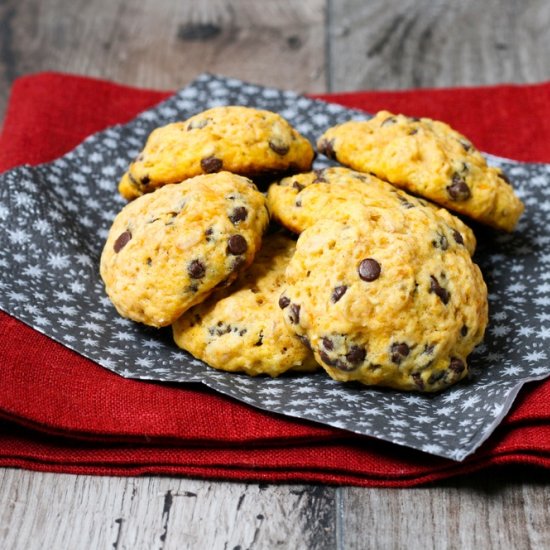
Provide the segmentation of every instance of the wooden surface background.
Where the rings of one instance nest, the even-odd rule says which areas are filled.
[[[51,69],[100,77],[147,88],[174,89],[189,83],[199,72],[208,71],[303,92],[324,92],[360,89],[430,87],[511,82],[536,82],[550,79],[550,2],[543,0],[185,0],[0,0],[0,122],[4,112],[11,83],[20,75]],[[489,477],[480,475],[431,487],[409,490],[367,489],[305,485],[268,485],[214,482],[169,478],[111,478],[36,473],[0,468],[0,549],[160,549],[205,548],[211,549],[286,548],[341,549],[354,548],[428,548],[537,549],[550,548],[550,505],[549,474],[528,469],[506,469]]]

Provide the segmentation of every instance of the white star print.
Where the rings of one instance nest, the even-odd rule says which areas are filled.
[[[56,269],[64,269],[70,266],[70,256],[57,253],[49,253],[47,261],[49,267]]]
[[[24,244],[30,239],[30,234],[22,229],[17,229],[13,230],[8,230],[8,237],[11,243],[15,245],[19,245]]]
[[[525,355],[525,360],[532,362],[537,361],[543,360],[547,357],[545,352],[538,350],[540,351],[533,351]]]

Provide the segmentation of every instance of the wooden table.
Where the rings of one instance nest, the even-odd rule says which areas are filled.
[[[4,112],[10,85],[17,76],[43,70],[58,70],[100,77],[148,88],[173,89],[183,86],[201,72],[208,71],[303,92],[322,92],[384,88],[388,89],[550,80],[550,3],[546,0],[464,0],[457,2],[438,0],[141,0],[0,0],[0,121]],[[162,477],[116,478],[47,474],[0,468],[0,548],[10,549],[275,548],[536,548],[550,548],[550,495],[548,473],[506,468],[497,472],[413,490],[366,489],[307,485],[268,485],[214,482]]]

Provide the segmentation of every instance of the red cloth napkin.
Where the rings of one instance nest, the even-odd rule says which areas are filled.
[[[0,311],[0,465],[47,471],[110,475],[165,474],[220,479],[272,482],[296,481],[369,486],[413,486],[501,464],[527,464],[550,468],[550,381],[525,386],[508,417],[479,451],[461,464],[346,432],[257,410],[198,385],[170,385],[123,379],[56,343]],[[65,153],[91,133],[127,120],[170,94],[136,89],[93,79],[48,73],[20,78],[13,87],[0,140],[0,171],[20,164],[45,162]],[[397,92],[364,92],[324,96],[328,100],[371,111],[383,109],[444,119],[466,134],[484,151],[522,160],[550,161],[550,83],[536,85]]]

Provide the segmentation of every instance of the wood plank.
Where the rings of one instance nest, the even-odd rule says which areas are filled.
[[[455,548],[478,548],[500,550],[504,548],[524,549],[531,548],[550,548],[550,533],[549,529],[550,505],[549,476],[547,472],[529,473],[524,470],[507,468],[499,474],[492,474],[490,478],[483,474],[443,484],[437,487],[402,490],[384,489],[366,491],[356,488],[349,488],[341,493],[342,548],[408,548],[414,540],[414,548],[429,548],[435,550],[451,550]]]
[[[0,472],[0,547],[13,549],[72,548],[159,549],[202,548],[313,548],[322,550],[332,548],[405,548],[414,540],[417,548],[449,549],[456,548],[550,548],[548,473],[529,474],[508,469],[488,480],[484,474],[435,487],[403,490],[389,489],[334,488],[308,485],[266,485],[216,482],[158,477],[116,478],[36,473],[3,468]]]
[[[199,72],[209,71],[300,91],[323,92],[329,83],[332,90],[480,84],[508,81],[531,82],[550,78],[550,4],[545,0],[502,0],[447,2],[440,0],[272,0],[261,2],[254,0],[72,0],[3,0],[0,4],[0,121],[10,84],[19,75],[42,70],[59,70],[108,78],[134,85],[168,89],[183,86]],[[128,548],[187,548],[200,547],[377,548],[396,548],[414,546],[430,548],[550,548],[548,479],[521,479],[512,484],[509,478],[455,482],[427,489],[397,490],[373,490],[292,485],[272,486],[163,478],[111,478],[46,474],[0,468],[0,548]],[[325,45],[326,2],[331,29]]]
[[[165,477],[117,478],[35,473],[13,469],[0,469],[0,548],[35,550],[47,548],[69,548],[73,550],[94,548],[174,550],[188,548],[313,548],[322,550],[336,547],[335,488],[298,485],[271,486],[255,484],[212,482]]]
[[[250,0],[140,0],[70,0],[4,0],[0,5],[0,121],[3,114],[9,86],[18,75],[45,70],[54,70],[100,77],[138,86],[162,89],[176,89],[188,83],[200,72],[218,73],[266,85],[280,85],[298,91],[320,92],[325,90],[325,49],[324,44],[325,0],[272,0],[265,2]]]
[[[329,91],[367,89],[394,89],[489,84],[501,82],[536,82],[550,79],[550,3],[546,0],[487,0],[481,3],[477,0],[463,0],[456,2],[431,0],[328,0],[329,40]]]

